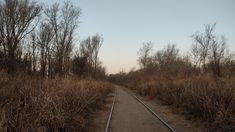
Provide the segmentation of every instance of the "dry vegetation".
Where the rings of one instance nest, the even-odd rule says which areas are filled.
[[[214,76],[209,75],[197,76],[192,77],[183,79],[177,79],[171,80],[164,78],[156,78],[152,80],[146,80],[142,74],[142,78],[139,78],[134,81],[127,82],[127,87],[137,91],[141,95],[149,97],[151,99],[155,97],[159,99],[163,104],[167,105],[171,105],[173,108],[182,110],[187,113],[188,118],[192,118],[191,117],[208,122],[211,130],[224,131],[234,130],[235,122],[235,78],[226,79],[222,78],[218,78],[215,80]]]
[[[89,121],[89,116],[92,111],[96,110],[111,90],[111,85],[104,82],[87,79],[75,79],[70,76],[76,76],[82,78],[106,79],[105,69],[100,61],[98,56],[99,50],[103,43],[103,39],[102,35],[97,34],[82,40],[78,50],[73,50],[76,43],[74,38],[80,20],[81,10],[79,7],[75,7],[71,2],[67,1],[62,6],[56,3],[50,6],[46,6],[29,0],[4,0],[0,2],[0,119],[0,131],[83,131]],[[182,57],[175,45],[169,45],[164,49],[152,54],[153,46],[151,42],[145,43],[138,53],[139,59],[140,69],[127,74],[121,73],[116,75],[110,76],[109,80],[124,84],[123,85],[135,90],[142,95],[160,99],[163,103],[185,111],[191,116],[210,123],[212,130],[224,131],[235,130],[235,59],[229,55],[225,56],[226,46],[226,41],[225,37],[218,37],[213,32],[216,24],[210,25],[205,25],[205,32],[201,33],[196,33],[192,35],[194,43],[192,47],[192,56],[188,56]],[[24,72],[24,74],[15,74],[18,72]]]
[[[185,114],[186,118],[193,120],[197,120],[201,122],[205,122],[206,126],[209,126],[207,130],[210,131],[235,131],[235,77],[228,78],[222,77],[214,77],[213,74],[194,75],[187,77],[167,77],[160,72],[152,74],[141,71],[137,71],[135,72],[131,72],[128,74],[124,74],[118,75],[118,82],[135,91],[141,95],[148,97],[150,99],[156,98],[161,101],[163,105],[168,105],[177,111],[181,113]]]
[[[152,54],[153,48],[152,42],[144,43],[142,48],[138,52],[139,57],[138,61],[140,65],[140,69],[131,71],[128,73],[121,73],[114,75],[110,75],[109,80],[126,86],[135,91],[141,95],[149,97],[151,99],[156,98],[160,100],[163,104],[172,106],[174,110],[185,114],[187,118],[204,122],[208,127],[207,131],[235,131],[235,61],[231,54],[226,54],[226,40],[222,37],[216,36],[213,32],[215,25],[205,25],[205,32],[200,34],[196,33],[192,36],[194,43],[192,47],[192,56],[183,56],[179,54],[179,49],[177,49],[175,45],[169,45],[162,50],[157,51],[155,54]]]
[[[49,131],[83,131],[89,122],[91,113],[99,108],[108,93],[111,92],[111,85],[101,80],[106,77],[105,69],[99,59],[98,54],[103,42],[103,37],[97,34],[82,41],[79,49],[73,50],[76,44],[75,35],[80,20],[81,10],[68,0],[61,5],[57,3],[50,5],[51,6],[38,3],[32,0],[1,0],[0,3],[0,131],[8,131],[12,132],[19,131]]]
[[[112,90],[110,84],[104,82],[89,80],[80,80],[71,78],[69,79],[44,79],[40,77],[35,77],[22,75],[18,75],[12,76],[2,72],[0,74],[0,113],[0,131],[83,131],[87,125],[90,119],[89,115],[96,110],[103,102],[107,94]]]

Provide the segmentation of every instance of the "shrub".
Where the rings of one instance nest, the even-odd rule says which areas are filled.
[[[13,77],[1,72],[0,85],[0,120],[1,118],[0,127],[0,131],[80,131],[84,130],[85,126],[87,125],[90,113],[97,109],[100,103],[104,100],[106,96],[111,90],[111,85],[103,82],[91,80],[79,80],[71,78],[69,79],[63,79],[59,78],[53,79],[43,79],[39,77],[32,77],[21,75],[15,76]]]
[[[235,126],[235,78],[229,78],[231,79],[223,78],[215,78],[209,75],[202,75],[200,76],[193,76],[189,78],[183,79],[177,79],[173,80],[158,78],[153,79],[149,81],[145,81],[143,82],[139,81],[138,86],[136,89],[141,95],[148,96],[151,98],[156,97],[161,100],[165,104],[170,105],[177,108],[183,108],[186,112],[195,117],[205,121],[212,122],[211,128],[217,127],[216,129],[220,128],[225,131],[230,130],[232,126]],[[235,128],[232,128],[234,130]]]

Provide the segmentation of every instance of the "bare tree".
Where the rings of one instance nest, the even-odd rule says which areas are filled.
[[[226,46],[226,41],[225,37],[222,36],[220,41],[218,40],[214,40],[211,46],[211,57],[210,57],[212,65],[212,68],[214,75],[219,76],[221,76],[221,59],[225,58],[224,57]]]
[[[61,75],[65,75],[69,70],[69,63],[71,51],[72,51],[73,37],[75,30],[77,27],[78,23],[78,19],[81,13],[81,11],[79,8],[75,7],[68,1],[67,0],[64,4],[64,6],[60,9],[58,4],[55,4],[50,8],[46,10],[46,15],[49,21],[52,26],[53,32],[55,36],[54,39],[56,50],[56,56],[57,66],[56,71]]]
[[[74,57],[73,59],[72,68],[73,73],[79,76],[82,76],[86,75],[86,74],[88,71],[89,66],[87,61],[87,57],[83,56],[81,56],[77,53]]]
[[[224,61],[223,61],[221,66],[222,66],[223,73],[226,77],[230,78],[234,76],[235,74],[235,54],[228,54],[225,58],[224,56]]]
[[[87,37],[85,40],[81,41],[80,46],[79,52],[81,57],[87,58],[88,64],[88,73],[90,76],[92,72],[93,62],[93,56],[92,58],[94,51],[94,47],[92,45],[92,41],[90,37]]]
[[[199,65],[202,63],[202,71],[204,72],[206,68],[206,62],[209,55],[210,46],[211,46],[214,41],[215,37],[213,33],[214,29],[215,29],[216,23],[215,23],[212,25],[209,24],[205,25],[205,33],[198,34],[198,33],[193,34],[192,37],[195,43],[193,46],[192,51],[194,56],[200,60],[197,61]]]
[[[92,37],[92,44],[94,48],[94,53],[93,58],[94,56],[93,60],[94,58],[94,76],[96,77],[98,66],[98,56],[101,45],[102,47],[103,40],[102,36],[101,36],[97,34],[96,35]]]
[[[102,36],[98,34],[95,35],[91,37],[88,37],[84,40],[81,42],[80,47],[80,52],[81,56],[83,56],[87,58],[89,66],[88,70],[89,74],[92,74],[95,78],[96,76],[97,70],[99,66],[97,65],[99,65],[98,60],[98,56],[101,45],[102,47],[103,40]]]
[[[34,29],[35,25],[33,25],[34,22],[39,15],[41,10],[40,6],[34,2],[30,2],[27,0],[5,0],[3,4],[0,5],[0,20],[0,37],[1,43],[2,43],[7,56],[7,65],[8,71],[9,73],[13,73],[15,72],[16,54],[18,48],[20,48],[20,41]]]
[[[52,42],[53,34],[51,25],[45,21],[43,21],[40,26],[39,32],[38,35],[37,42],[40,52],[40,62],[41,74],[42,76],[46,76],[48,73],[50,76],[51,72],[51,65],[52,47]]]
[[[200,34],[196,33],[192,36],[195,42],[195,43],[192,48],[192,52],[195,58],[198,59],[197,64],[199,64],[199,68],[201,63],[202,63],[202,71],[205,72],[206,66],[206,64],[210,62],[212,67],[211,66],[213,73],[217,76],[221,76],[221,72],[220,67],[221,60],[224,56],[224,54],[226,46],[226,42],[225,37],[222,36],[221,39],[213,33],[214,29],[215,29],[216,23],[215,23],[212,25],[209,24],[205,25],[205,32]]]
[[[138,61],[141,67],[143,67],[143,69],[146,69],[147,66],[150,58],[150,55],[153,49],[153,43],[150,41],[146,43],[143,43],[143,47],[139,49],[138,53],[137,53],[139,56]]]
[[[160,71],[167,73],[170,75],[176,75],[179,69],[180,65],[177,64],[180,62],[179,57],[179,49],[177,49],[175,44],[168,44],[167,47],[166,46],[163,50],[157,51],[157,53],[155,55],[154,60],[156,64],[157,65],[158,65]]]
[[[37,35],[36,37],[36,31],[33,31],[30,35],[30,41],[31,39],[30,43],[30,47],[31,51],[29,51],[33,53],[30,53],[31,57],[30,56],[31,60],[32,65],[31,63],[32,69],[33,70],[31,71],[36,72],[36,68],[37,58],[37,52],[36,54],[37,50],[36,52],[37,48],[36,40],[37,38],[36,39]]]
[[[6,48],[6,44],[4,43],[5,35],[3,31],[4,18],[3,20],[2,17],[4,16],[4,12],[3,8],[2,1],[0,1],[0,68],[3,69],[1,68],[6,68],[5,64],[6,60],[6,53],[7,55],[6,51],[7,53]]]

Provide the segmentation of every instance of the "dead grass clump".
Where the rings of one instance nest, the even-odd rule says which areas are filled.
[[[90,113],[97,109],[111,89],[110,85],[107,83],[97,81],[89,80],[63,79],[58,78],[56,79],[48,80],[37,77],[31,77],[20,75],[16,77],[12,77],[7,75],[3,73],[0,73],[2,77],[0,80],[0,109],[1,113],[0,118],[1,119],[0,126],[1,131],[80,131],[84,130],[85,126],[87,125]]]
[[[148,96],[152,98],[154,96],[161,100],[165,104],[170,105],[177,108],[183,108],[190,115],[194,117],[206,121],[211,122],[211,127],[216,129],[221,128],[224,130],[235,130],[232,126],[235,126],[235,78],[230,79],[220,78],[215,78],[209,75],[203,75],[201,76],[196,76],[184,79],[166,80],[160,79],[152,80],[148,82],[139,82],[139,86],[136,90],[143,95]]]
[[[185,109],[194,115],[198,117],[200,117],[205,120],[213,121],[219,113],[220,113],[225,110],[230,113],[229,111],[232,109],[232,105],[233,101],[235,98],[234,91],[235,93],[235,87],[231,86],[231,82],[228,80],[219,79],[215,80],[211,78],[205,77],[196,77],[190,79],[186,81],[185,85],[188,85],[188,88],[186,88],[184,93],[183,94],[184,105],[183,105]]]

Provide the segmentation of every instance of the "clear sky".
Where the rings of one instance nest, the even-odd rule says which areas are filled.
[[[225,35],[228,41],[226,42],[231,52],[235,52],[235,0],[72,0],[73,4],[80,7],[82,10],[82,14],[80,19],[81,23],[79,24],[77,40],[80,40],[90,35],[93,35],[97,33],[102,34],[104,38],[104,42],[101,48],[99,56],[107,70],[108,73],[116,73],[123,69],[127,71],[132,68],[137,67],[137,53],[143,42],[150,41],[154,42],[155,51],[161,49],[169,43],[175,43],[182,53],[190,52],[190,49],[193,42],[190,36],[197,31],[203,31],[204,27],[204,24],[211,24],[215,22],[217,23],[215,31],[217,35]],[[38,0],[47,4],[55,2],[63,3],[63,0]]]

